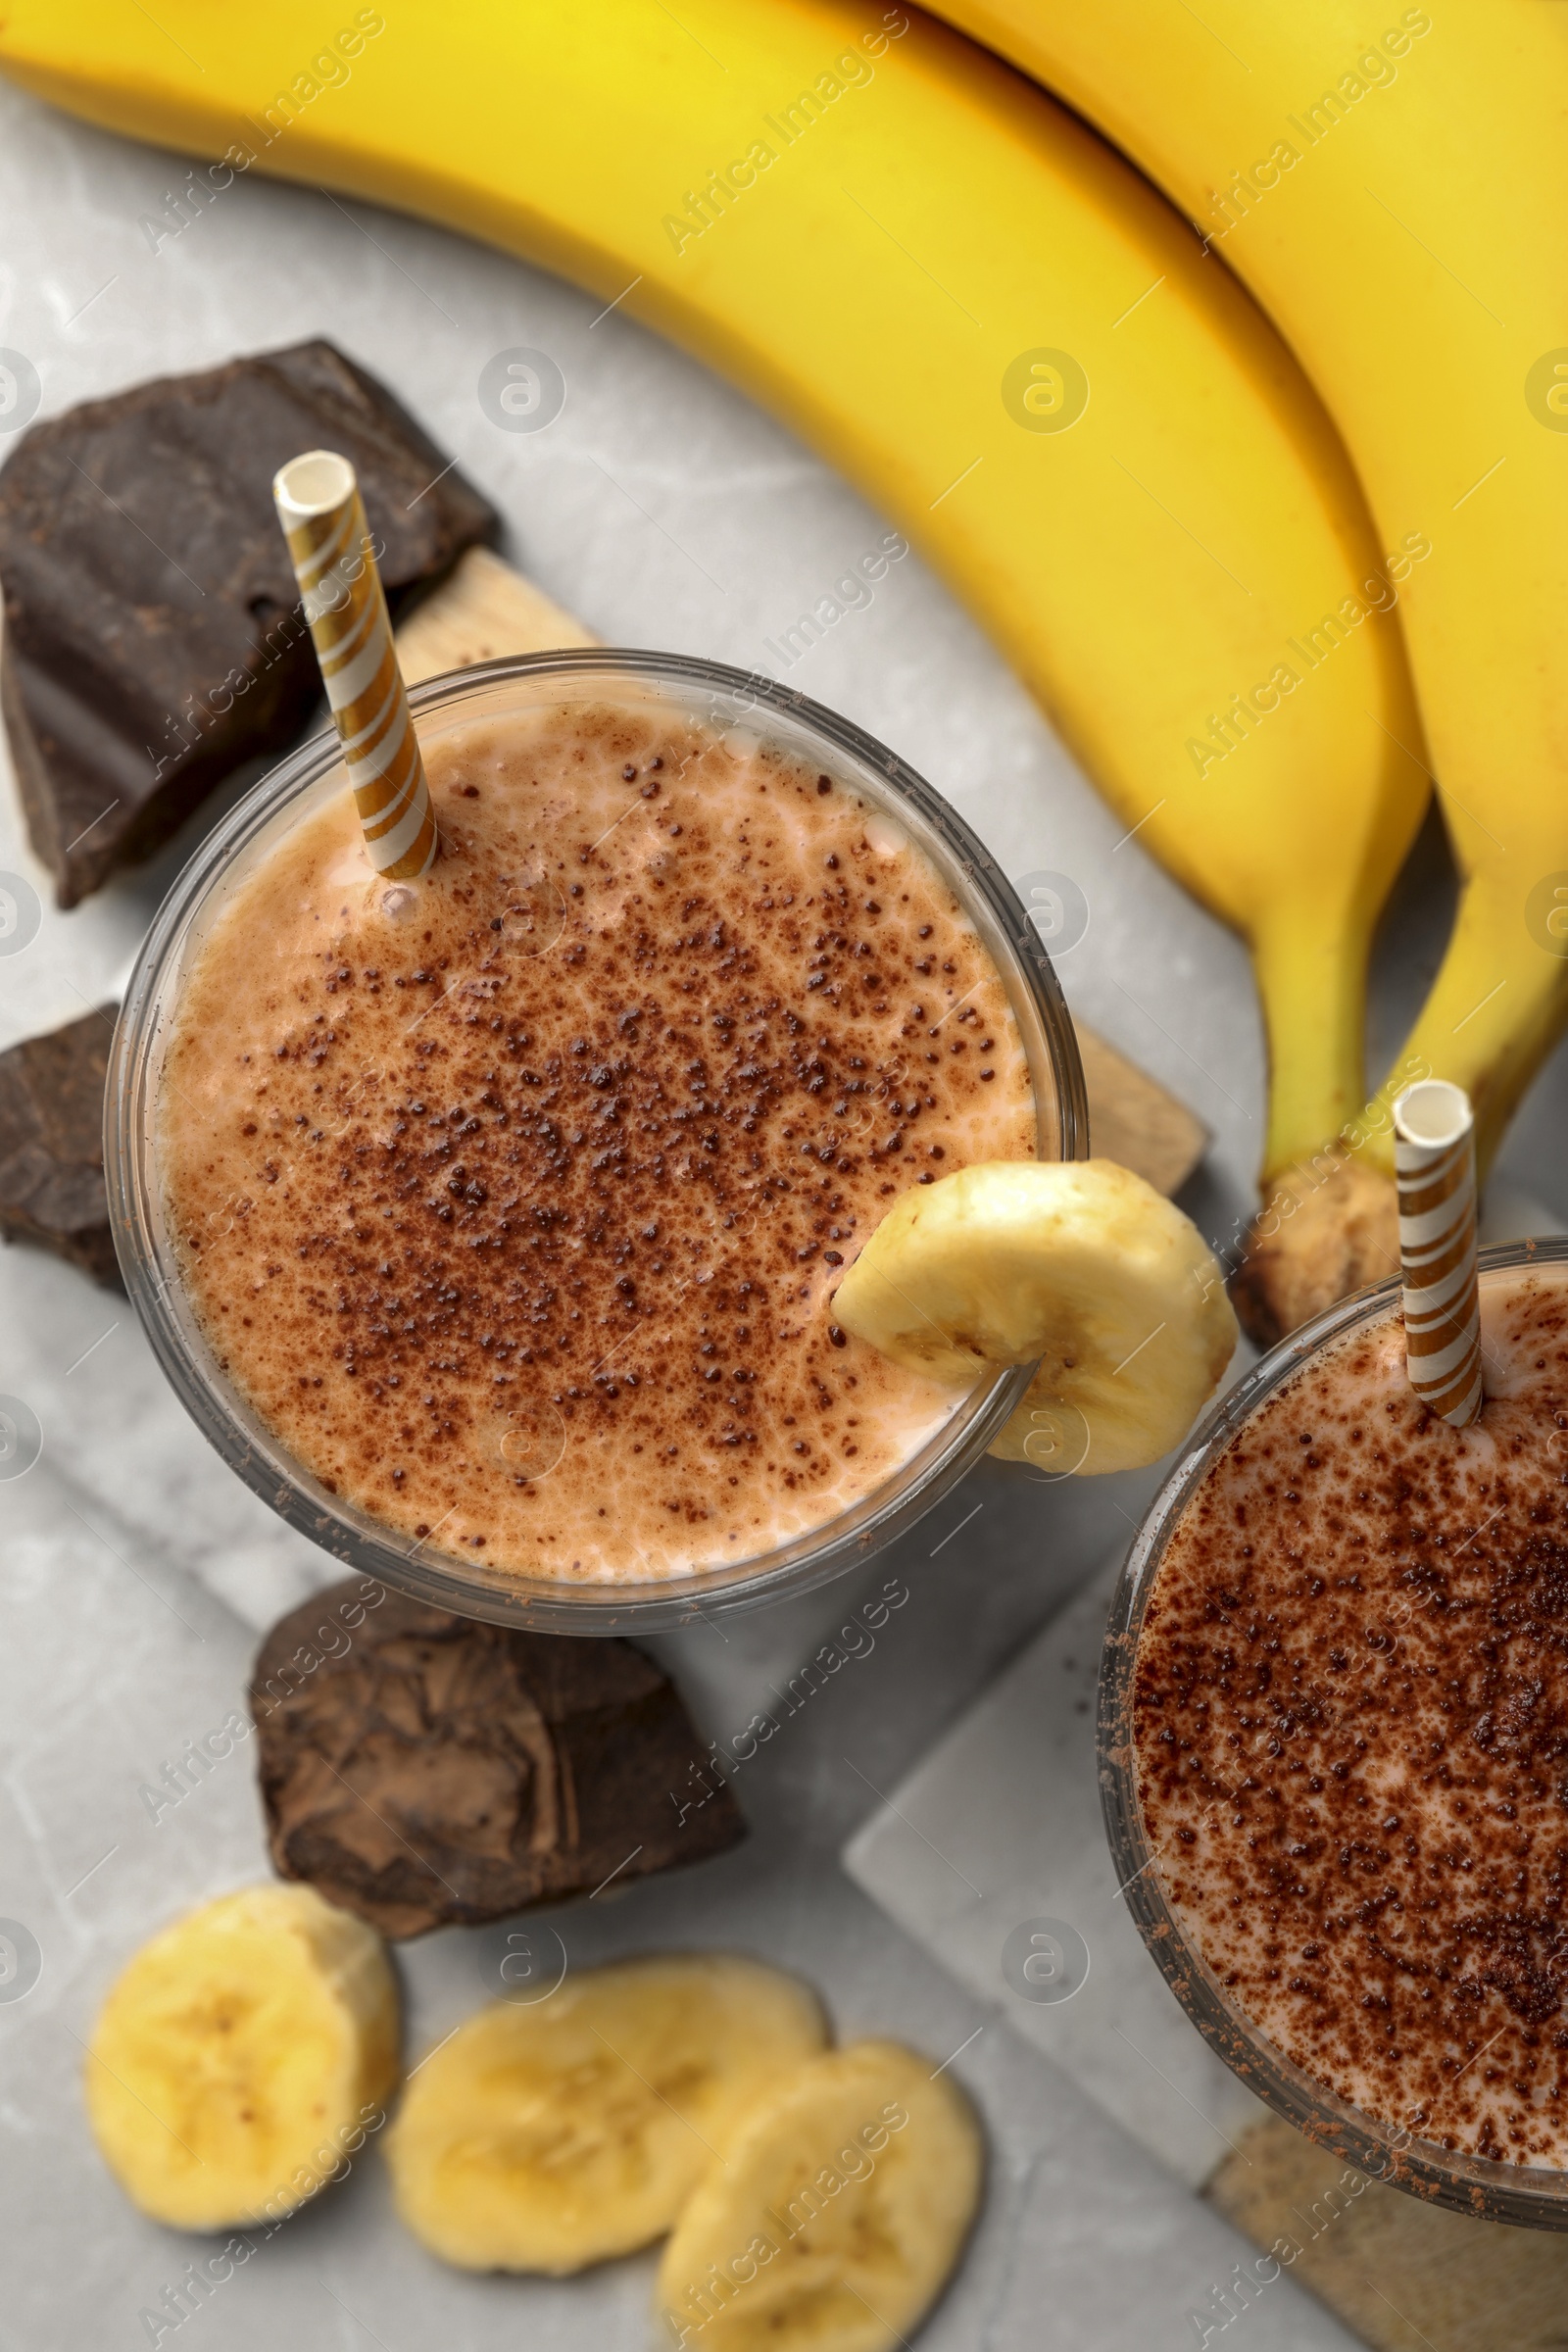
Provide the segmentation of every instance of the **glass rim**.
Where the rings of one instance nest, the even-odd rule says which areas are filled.
[[[165,998],[191,927],[233,863],[285,809],[322,784],[341,760],[336,735],[328,727],[298,746],[253,786],[203,839],[161,905],[128,980],[108,1059],[104,1142],[111,1224],[127,1294],[163,1369],[187,1412],[226,1462],[276,1513],[333,1557],[453,1613],[534,1630],[610,1636],[652,1631],[809,1592],[871,1557],[937,1503],[982,1453],[1026,1394],[1034,1366],[1009,1367],[971,1393],[913,1456],[858,1502],[772,1551],[674,1578],[580,1582],[487,1570],[404,1536],[324,1487],[285,1448],[220,1371],[178,1283],[175,1261],[164,1235],[150,1143],[151,1097]],[[1084,1158],[1088,1150],[1087,1102],[1073,1024],[1049,956],[1013,888],[968,823],[909,764],[853,722],[765,675],[693,658],[634,649],[589,648],[504,658],[428,679],[409,690],[415,717],[432,715],[514,681],[663,683],[709,699],[708,723],[733,726],[773,717],[808,735],[849,763],[852,790],[868,780],[894,811],[911,817],[917,845],[973,918],[1030,1047],[1030,1027],[1048,1059],[1053,1102],[1044,1100],[1037,1053],[1030,1052],[1042,1157]]]
[[[1448,2151],[1399,2126],[1371,2117],[1325,2086],[1275,2044],[1227,1993],[1165,1894],[1139,1802],[1131,1716],[1133,1673],[1147,1604],[1166,1549],[1188,1504],[1211,1463],[1252,1412],[1321,1349],[1397,1309],[1401,1285],[1396,1276],[1348,1296],[1280,1343],[1210,1407],[1188,1441],[1133,1539],[1112,1596],[1099,1680],[1097,1733],[1102,1807],[1116,1879],[1147,1948],[1181,2006],[1208,2044],[1270,2110],[1360,2171],[1429,2201],[1469,2216],[1549,2230],[1568,2230],[1568,2167],[1523,2166]],[[1480,1278],[1568,1262],[1568,1236],[1495,1246],[1479,1253]]]

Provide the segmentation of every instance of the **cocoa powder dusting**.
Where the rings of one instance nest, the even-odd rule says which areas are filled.
[[[1172,1540],[1150,1599],[1134,1671],[1135,1748],[1141,1808],[1167,1895],[1230,1997],[1300,2067],[1366,2113],[1448,2149],[1520,2164],[1568,2166],[1568,1281],[1548,1270],[1483,1282],[1487,1403],[1479,1422],[1459,1432],[1431,1417],[1408,1389],[1397,1318],[1352,1336],[1278,1390],[1210,1470]]]
[[[282,1440],[329,1487],[433,1548],[538,1575],[639,1580],[751,1555],[820,1523],[888,1478],[949,1416],[956,1400],[833,1328],[827,1296],[897,1192],[928,1172],[1034,1152],[1035,1119],[1028,1069],[999,976],[953,896],[902,832],[846,788],[751,738],[714,738],[676,714],[612,707],[429,729],[424,742],[444,852],[422,883],[387,886],[372,875],[345,794],[298,824],[237,891],[187,977],[164,1071],[158,1143],[166,1199],[196,1306],[226,1370]]]

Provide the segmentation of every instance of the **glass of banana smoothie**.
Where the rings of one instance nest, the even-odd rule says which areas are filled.
[[[835,1327],[828,1302],[838,1277],[900,1191],[982,1159],[1080,1156],[1087,1147],[1081,1068],[1059,991],[1024,911],[973,834],[915,773],[859,730],[769,681],[677,657],[577,651],[492,663],[416,687],[411,697],[443,842],[428,877],[389,884],[369,866],[334,740],[317,738],[262,783],[209,838],[161,909],[130,985],[112,1054],[106,1147],[117,1242],[133,1301],[165,1368],[202,1430],[257,1494],[329,1551],[443,1606],[560,1631],[617,1632],[803,1590],[861,1560],[936,1501],[990,1442],[1028,1387],[1028,1367],[1004,1371],[956,1397]]]
[[[1102,1788],[1117,1875],[1149,1949],[1200,2032],[1270,2107],[1351,2162],[1460,2212],[1568,2230],[1568,1240],[1483,1252],[1480,1291],[1487,1403],[1477,1421],[1456,1430],[1427,1411],[1409,1385],[1396,1281],[1345,1300],[1267,1356],[1197,1432],[1136,1538],[1113,1603],[1101,1688]]]

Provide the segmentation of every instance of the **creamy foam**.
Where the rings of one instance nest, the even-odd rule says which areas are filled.
[[[657,710],[609,708],[466,722],[426,748],[444,851],[423,883],[388,886],[372,875],[346,793],[303,820],[235,890],[185,977],[163,1072],[157,1140],[168,1213],[196,1309],[228,1376],[315,1475],[414,1541],[537,1576],[642,1580],[752,1556],[821,1524],[889,1478],[952,1415],[954,1398],[832,1327],[826,1298],[899,1189],[977,1160],[1032,1154],[1036,1138],[1031,1080],[1000,977],[957,902],[900,828],[842,785],[748,736],[716,737]]]
[[[1478,1423],[1457,1432],[1424,1411],[1405,1380],[1402,1327],[1395,1316],[1339,1344],[1275,1393],[1206,1474],[1160,1564],[1137,1656],[1133,1693],[1140,1804],[1165,1890],[1205,1959],[1241,2007],[1302,2068],[1366,2113],[1447,2148],[1524,2164],[1568,2166],[1568,1279],[1548,1269],[1482,1286],[1487,1402]]]

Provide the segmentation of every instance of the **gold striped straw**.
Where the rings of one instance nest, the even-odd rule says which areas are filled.
[[[1484,1404],[1478,1291],[1474,1135],[1472,1107],[1465,1091],[1444,1080],[1423,1080],[1402,1091],[1393,1105],[1408,1375],[1416,1395],[1435,1413],[1457,1428],[1475,1419]]]
[[[432,867],[440,849],[434,810],[395,650],[389,617],[353,466],[342,456],[322,449],[299,456],[276,471],[273,491],[371,860],[381,875],[398,880],[415,880]]]

